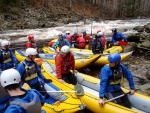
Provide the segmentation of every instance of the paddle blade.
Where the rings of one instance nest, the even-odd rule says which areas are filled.
[[[84,91],[83,87],[79,84],[77,83],[74,88],[75,92],[76,90],[75,94],[79,96],[83,96],[84,95]]]
[[[127,46],[129,44],[127,42],[123,41],[119,41],[119,45],[123,46]]]

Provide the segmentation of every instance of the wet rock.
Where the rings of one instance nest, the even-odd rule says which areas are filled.
[[[127,52],[134,51],[136,47],[136,44],[133,44],[129,45],[123,47],[123,52]]]
[[[141,36],[139,35],[131,35],[127,37],[129,43],[130,42],[140,42],[140,40]]]
[[[30,22],[31,25],[35,27],[39,27],[38,26],[39,21],[36,19],[31,19]]]
[[[146,29],[145,32],[150,33],[150,30]]]
[[[137,26],[132,29],[138,32],[143,32],[144,31],[144,27],[142,26]]]
[[[150,30],[150,23],[148,23],[148,24],[143,27],[147,30]]]
[[[150,41],[145,41],[141,43],[141,46],[146,48],[150,48]]]

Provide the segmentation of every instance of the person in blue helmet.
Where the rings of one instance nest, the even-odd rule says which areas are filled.
[[[10,43],[9,41],[5,40],[4,39],[1,43],[1,47],[2,47],[0,50],[0,70],[2,70],[2,71],[7,69],[16,67],[18,63],[18,61],[17,61],[15,56],[13,52],[11,52],[13,51],[9,49]]]
[[[45,82],[51,82],[51,80],[49,79],[44,78],[44,77],[41,72],[41,69],[40,68],[34,60],[37,54],[38,54],[36,49],[32,48],[28,48],[25,53],[26,55],[26,59],[18,64],[17,68],[16,68],[18,71],[20,73],[22,82],[28,83],[28,84],[32,89],[36,89],[38,91],[42,91],[41,93],[45,98],[46,99],[50,98],[49,97],[49,96],[44,87]]]
[[[79,37],[79,35],[77,31],[74,31],[74,33],[71,37],[71,44],[73,48],[74,46],[74,45]]]
[[[135,88],[132,74],[131,73],[124,65],[120,63],[121,58],[120,54],[116,53],[112,54],[111,53],[108,57],[109,65],[105,65],[101,70],[100,75],[100,80],[101,78],[100,84],[99,101],[98,101],[101,106],[105,105],[104,104],[104,97],[106,97],[108,99],[115,98],[113,97],[119,96],[123,94],[125,94],[124,93],[121,88],[121,84],[124,77],[129,81],[130,90],[130,94],[134,94],[134,90]],[[127,96],[127,95],[124,96],[119,98],[113,101],[116,103],[126,107],[131,108],[131,104]]]
[[[90,39],[91,41],[90,37],[86,32],[86,30],[82,30],[83,37],[87,45],[88,43],[89,45]]]
[[[37,91],[33,89],[27,90],[21,89],[20,87],[21,77],[19,73],[16,69],[11,68],[11,69],[6,70],[2,72],[0,79],[1,85],[7,92],[10,96],[10,97],[7,107],[6,105],[6,110],[3,112],[0,113],[46,113],[43,109],[41,112],[41,108],[45,101],[44,95],[43,97],[38,91]]]
[[[57,46],[61,49],[62,46],[66,45],[70,47],[70,42],[69,44],[68,40],[64,39],[62,33],[61,33],[59,34],[58,35],[58,41],[55,42],[52,46],[52,48],[56,49]]]
[[[113,33],[111,41],[107,41],[107,48],[109,48],[113,46],[114,45],[120,45],[120,42],[124,41],[122,42],[127,43],[128,42],[126,37],[120,32],[119,31],[118,33],[116,28],[114,28],[113,27],[112,32]]]

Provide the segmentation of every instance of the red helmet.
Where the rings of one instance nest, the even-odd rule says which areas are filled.
[[[97,33],[101,32],[101,30],[97,30]]]
[[[29,35],[28,38],[28,40],[34,39],[34,36],[33,35]]]

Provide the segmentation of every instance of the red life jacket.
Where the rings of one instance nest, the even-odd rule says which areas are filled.
[[[74,69],[75,63],[73,54],[71,53],[70,53],[64,58],[62,57],[61,52],[57,54],[55,58],[56,69],[57,77],[60,78],[62,77],[62,74],[66,74],[70,72],[71,69],[75,70]]]
[[[79,37],[76,41],[76,43],[77,43],[79,47],[85,47],[86,46],[86,42],[84,38],[83,37]]]
[[[32,46],[31,42],[27,42],[26,44],[26,48],[31,48]]]
[[[70,35],[66,35],[66,40],[67,38],[68,42],[71,42],[71,36]]]
[[[101,39],[101,46],[105,46],[106,42],[106,40],[104,36],[102,36]]]

